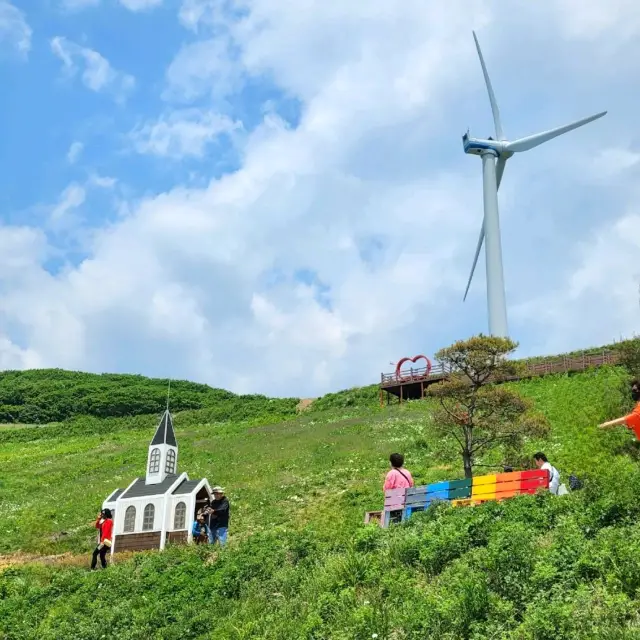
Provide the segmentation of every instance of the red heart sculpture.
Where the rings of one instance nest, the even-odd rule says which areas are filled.
[[[397,364],[395,374],[397,380],[400,381],[410,380],[412,377],[410,373],[408,376],[401,376],[401,368],[403,364],[409,361],[414,363],[423,358],[426,362],[426,373],[423,375],[428,375],[431,371],[432,365],[430,360],[426,356],[422,355],[418,355],[412,358],[406,357],[401,359]]]

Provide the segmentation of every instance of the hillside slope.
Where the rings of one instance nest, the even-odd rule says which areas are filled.
[[[8,370],[0,372],[0,424],[43,424],[62,421],[81,416],[92,416],[102,418],[156,414],[165,408],[169,380],[129,374],[95,374],[57,369],[36,369],[23,371]],[[171,380],[171,406],[173,411],[209,409],[208,420],[242,420],[266,413],[294,415],[301,400],[297,398],[269,398],[259,394],[239,395],[203,384],[180,380]],[[361,400],[377,398],[378,386],[373,385],[328,394],[314,401],[315,410],[359,405]],[[620,350],[627,344],[639,342],[637,338],[618,343],[565,354],[565,358]],[[542,356],[525,360],[530,363],[559,358],[563,356]],[[304,406],[308,404],[308,399],[301,402]]]
[[[601,432],[594,425],[623,408],[625,373],[612,367],[585,374],[549,377],[517,384],[551,420],[552,432],[547,442],[528,442],[528,453],[542,447],[564,474],[575,472],[588,481],[584,490],[563,498],[525,496],[504,503],[465,509],[436,508],[406,525],[387,531],[361,526],[363,511],[381,505],[380,484],[389,450],[403,450],[418,483],[461,476],[456,454],[431,435],[428,401],[380,410],[366,391],[354,397],[356,408],[316,411],[280,422],[257,418],[250,423],[199,423],[196,411],[175,416],[182,468],[226,485],[232,504],[232,546],[221,554],[202,548],[144,554],[92,575],[82,569],[32,565],[8,569],[0,575],[0,629],[7,638],[99,638],[105,631],[117,638],[375,638],[600,638],[637,638],[640,631],[640,528],[636,523],[640,512],[637,446],[625,431]],[[56,427],[5,429],[0,454],[0,549],[42,552],[89,551],[94,540],[90,520],[108,491],[143,473],[147,444],[155,425],[139,418],[119,421],[104,434],[69,434]],[[24,432],[37,433],[37,439],[23,440]]]
[[[0,423],[16,423],[41,424],[65,420],[78,416],[115,417],[132,416],[158,413],[166,407],[169,380],[148,378],[140,375],[116,374],[94,374],[53,369],[41,369],[22,371],[0,371]],[[171,406],[173,411],[206,408],[220,420],[252,418],[268,406],[272,412],[294,414],[298,398],[270,399],[261,395],[238,395],[225,390],[187,381],[171,380]]]

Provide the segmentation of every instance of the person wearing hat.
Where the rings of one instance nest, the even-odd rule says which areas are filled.
[[[213,497],[207,510],[208,516],[209,542],[214,545],[216,541],[222,546],[226,545],[228,528],[230,507],[228,499],[225,496],[223,487],[216,486],[212,488]]]

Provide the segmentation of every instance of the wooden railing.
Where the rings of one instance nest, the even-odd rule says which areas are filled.
[[[525,362],[525,372],[518,376],[510,376],[501,380],[512,380],[543,375],[581,371],[594,367],[617,364],[619,357],[618,353],[613,351],[604,351],[598,354],[585,354],[581,356],[553,358],[538,362],[533,361]],[[395,372],[381,375],[381,387],[396,386],[415,382],[443,380],[453,371],[442,363],[435,362],[428,373],[427,367],[417,368],[401,371],[398,376]]]
[[[432,365],[431,371],[429,373],[427,367],[413,368],[402,371],[397,376],[395,372],[387,374],[381,374],[381,384],[384,386],[408,383],[434,379],[441,379],[448,376],[451,372],[451,369],[442,363],[436,362]]]
[[[538,375],[546,375],[556,373],[561,373],[581,371],[594,367],[617,364],[619,360],[619,356],[617,352],[611,351],[604,351],[599,354],[585,354],[581,356],[573,357],[564,357],[547,360],[540,362],[525,362],[526,368],[525,373],[521,377],[532,377]]]

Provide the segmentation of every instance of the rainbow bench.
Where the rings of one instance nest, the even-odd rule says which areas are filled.
[[[454,506],[466,506],[479,504],[494,500],[498,501],[523,494],[533,494],[542,489],[549,489],[549,474],[547,470],[531,470],[481,476],[467,479],[439,482],[407,489],[394,489],[385,491],[384,510],[369,512],[365,515],[365,524],[377,520],[382,527],[388,527],[390,523],[399,522],[408,518],[416,511],[424,511],[433,503],[440,501],[448,501]]]

